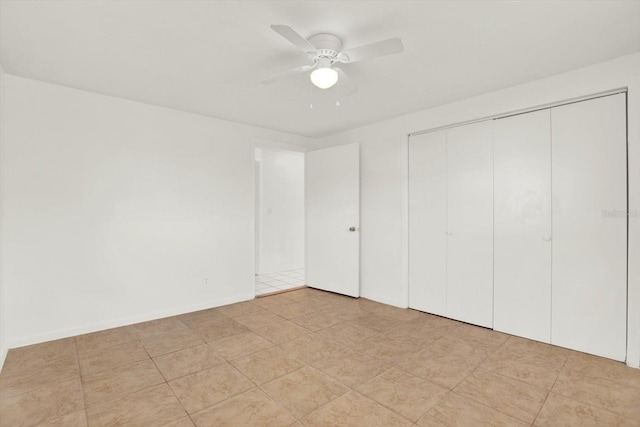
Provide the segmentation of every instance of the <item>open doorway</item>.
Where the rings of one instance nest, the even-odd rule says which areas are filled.
[[[275,149],[255,148],[256,225],[256,245],[255,286],[256,296],[266,295],[306,286],[304,269],[305,255],[304,170],[304,153]]]

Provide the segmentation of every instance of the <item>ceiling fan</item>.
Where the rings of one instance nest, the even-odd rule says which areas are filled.
[[[349,95],[357,91],[357,87],[339,66],[334,64],[346,64],[392,54],[403,52],[404,48],[402,42],[398,37],[342,51],[342,39],[332,34],[326,33],[316,34],[307,40],[289,26],[283,25],[271,25],[272,29],[307,54],[311,64],[300,66],[283,72],[264,80],[263,83],[268,84],[292,75],[311,71],[310,80],[317,88],[326,89],[332,87],[340,80],[340,92],[344,95]]]

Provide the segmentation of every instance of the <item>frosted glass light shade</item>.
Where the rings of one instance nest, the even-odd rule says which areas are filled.
[[[328,67],[316,68],[311,74],[310,77],[312,83],[319,88],[326,89],[331,87],[337,83],[338,77],[338,73],[333,69]]]

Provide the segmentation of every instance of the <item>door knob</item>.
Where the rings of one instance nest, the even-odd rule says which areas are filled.
[[[356,227],[353,226],[349,228],[350,233],[351,232],[355,232],[356,231]]]
[[[450,236],[453,235],[453,232],[451,231],[448,231],[447,230],[446,235]]]
[[[543,237],[543,240],[546,241],[551,241],[551,236],[549,235],[547,235]]]

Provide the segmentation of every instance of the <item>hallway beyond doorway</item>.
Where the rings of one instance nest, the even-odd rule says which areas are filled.
[[[256,296],[268,294],[281,291],[300,287],[306,284],[305,280],[304,269],[297,269],[293,270],[272,273],[255,276]]]

